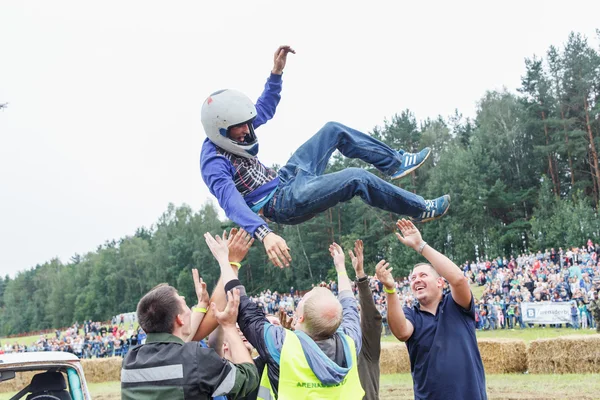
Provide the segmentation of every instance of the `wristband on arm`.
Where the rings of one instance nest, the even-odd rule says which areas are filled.
[[[261,242],[263,242],[264,238],[273,230],[269,229],[267,225],[261,225],[255,230],[254,234],[255,238]]]
[[[394,289],[389,289],[384,286],[384,288],[383,289],[385,293],[392,294],[396,294],[396,290]]]

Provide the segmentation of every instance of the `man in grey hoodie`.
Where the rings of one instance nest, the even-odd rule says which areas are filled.
[[[213,238],[210,234],[205,234],[206,242],[217,259],[221,268],[221,275],[227,293],[237,287],[241,292],[238,323],[245,337],[256,349],[267,366],[267,375],[263,376],[258,397],[263,399],[278,398],[327,398],[362,399],[364,394],[358,376],[357,355],[360,351],[362,339],[358,309],[345,268],[345,258],[341,247],[335,243],[329,246],[338,277],[339,301],[328,289],[316,288],[307,293],[299,304],[295,318],[295,332],[289,331],[282,327],[271,324],[263,312],[246,294],[244,288],[233,272],[227,260],[227,242],[217,236]],[[302,351],[297,352],[299,345]],[[280,385],[280,381],[284,382],[284,386]]]

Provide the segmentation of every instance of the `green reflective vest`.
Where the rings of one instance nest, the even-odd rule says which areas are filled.
[[[334,385],[324,385],[313,373],[304,354],[300,340],[294,332],[287,330],[280,358],[280,371],[278,391],[279,400],[327,399],[361,400],[365,394],[360,382],[358,374],[356,347],[354,342],[348,335],[343,335],[352,352],[351,359],[352,365],[347,375],[341,383]],[[271,388],[266,365],[261,378],[258,394],[258,399],[267,400],[274,400],[275,396]]]

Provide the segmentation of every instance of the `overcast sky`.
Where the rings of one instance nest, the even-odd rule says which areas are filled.
[[[199,154],[204,135],[199,117],[202,101],[213,91],[230,86],[257,98],[272,66],[273,53],[279,44],[291,44],[298,52],[290,56],[284,75],[282,99],[274,119],[258,130],[263,164],[284,163],[294,150],[327,121],[336,120],[366,132],[406,107],[414,111],[418,119],[452,114],[455,108],[472,117],[478,99],[488,90],[518,87],[526,56],[543,55],[549,46],[563,44],[572,30],[585,34],[597,45],[595,29],[600,27],[600,2],[529,1],[475,2],[366,2],[300,1],[296,2],[216,1],[165,2],[133,1],[72,2],[54,1],[4,1],[0,3],[0,103],[10,103],[0,116],[0,274],[13,274],[56,257],[67,263],[72,254],[90,252],[106,241],[132,234],[138,226],[151,226],[171,203],[187,203],[196,210],[211,197],[199,174]]]

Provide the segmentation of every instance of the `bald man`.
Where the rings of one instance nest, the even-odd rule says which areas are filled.
[[[358,308],[351,289],[351,284],[346,272],[344,254],[339,245],[333,244],[330,249],[338,277],[339,301],[329,289],[318,287],[304,295],[298,306],[295,317],[295,331],[287,330],[281,326],[272,324],[261,309],[245,295],[245,289],[232,271],[225,252],[228,246],[219,239],[206,235],[207,243],[213,252],[222,250],[218,259],[226,292],[238,287],[241,293],[238,323],[245,337],[257,350],[262,360],[266,362],[267,368],[261,379],[258,399],[317,399],[362,399],[364,394],[358,375],[357,358],[362,341]]]

